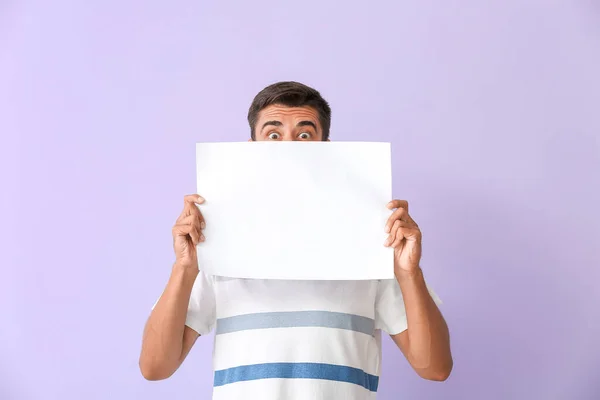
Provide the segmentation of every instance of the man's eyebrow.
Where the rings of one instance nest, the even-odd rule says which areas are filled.
[[[261,130],[268,126],[282,126],[283,124],[279,121],[274,120],[272,121],[268,121],[264,123],[261,129]]]
[[[297,127],[311,126],[312,127],[315,129],[316,132],[317,128],[317,127],[315,123],[311,121],[307,120],[303,121],[300,121],[297,125]]]

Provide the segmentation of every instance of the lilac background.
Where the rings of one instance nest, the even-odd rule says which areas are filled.
[[[29,1],[0,0],[0,168],[1,172],[0,399],[206,399],[211,393],[211,338],[200,339],[184,366],[172,379],[157,383],[144,382],[137,368],[142,328],[150,308],[166,282],[172,260],[170,227],[180,210],[183,195],[194,191],[194,142],[247,140],[246,112],[254,93],[273,81],[295,79],[318,88],[333,106],[333,140],[393,141],[395,197],[410,199],[413,214],[425,233],[424,268],[429,281],[445,301],[443,311],[451,327],[455,366],[451,379],[442,384],[419,380],[390,341],[386,339],[380,399],[556,399],[583,400],[600,398],[600,295],[596,287],[599,274],[600,130],[600,9],[596,1],[494,1],[330,2],[289,2]]]

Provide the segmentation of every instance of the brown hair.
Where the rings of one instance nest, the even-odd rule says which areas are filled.
[[[255,131],[255,126],[257,122],[259,112],[270,105],[281,105],[289,107],[298,107],[307,106],[311,107],[317,111],[319,116],[319,121],[323,131],[323,136],[322,140],[325,141],[329,138],[329,133],[331,122],[331,110],[327,101],[322,97],[318,91],[303,84],[291,81],[279,82],[266,87],[256,95],[248,111],[248,120],[251,130],[251,136],[252,140],[256,140]]]

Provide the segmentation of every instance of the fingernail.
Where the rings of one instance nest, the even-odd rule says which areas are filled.
[[[204,223],[206,222],[201,222],[201,229],[205,229],[206,224]]]
[[[389,225],[386,225],[385,229],[385,233],[390,233],[390,229]]]

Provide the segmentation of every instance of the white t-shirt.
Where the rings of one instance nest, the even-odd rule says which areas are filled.
[[[314,399],[341,400],[375,399],[379,380],[381,361],[381,331],[394,335],[407,329],[406,313],[399,285],[395,279],[374,281],[295,281],[238,279],[208,276],[201,272],[198,276],[193,288],[185,324],[203,336],[215,329],[213,358],[214,378],[213,400],[247,399],[276,400]],[[440,299],[429,289],[435,303],[441,304]]]

